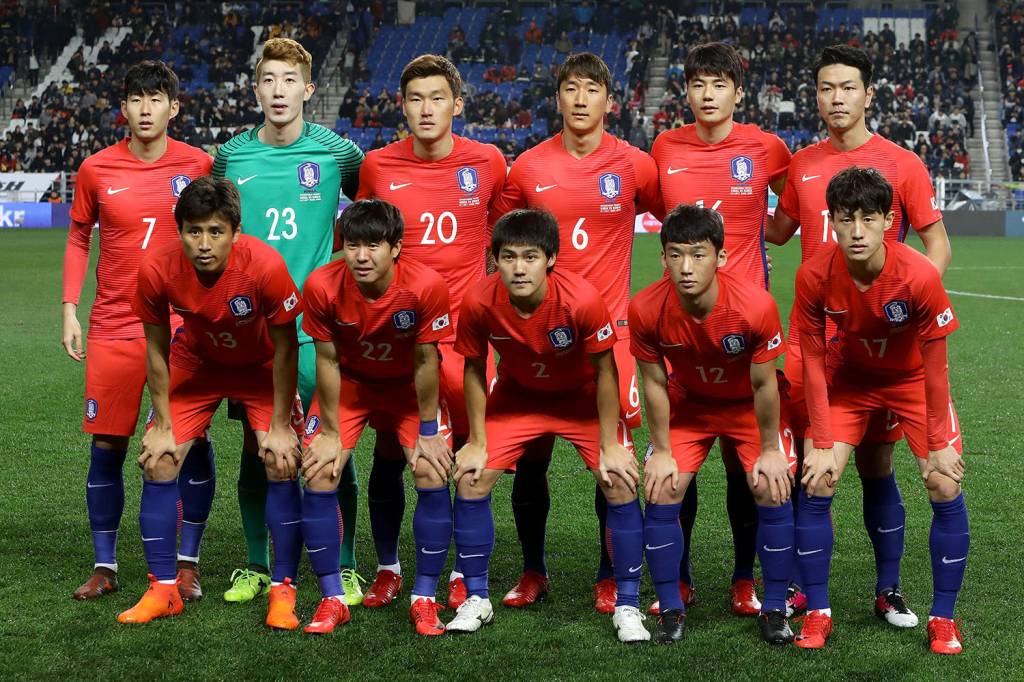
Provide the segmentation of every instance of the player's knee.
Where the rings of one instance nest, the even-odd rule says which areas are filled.
[[[143,475],[145,480],[159,482],[164,482],[174,480],[178,472],[178,467],[170,456],[165,455],[158,457],[151,457],[147,459],[143,467]]]
[[[686,487],[679,485],[676,489],[672,489],[671,485],[665,485],[647,500],[647,503],[672,505],[681,503],[686,493]]]
[[[931,500],[936,501],[949,501],[954,499],[960,494],[961,490],[960,484],[953,479],[946,475],[933,470],[929,475],[925,482]]]
[[[422,466],[422,461],[414,475],[415,484],[417,488],[438,488],[447,485],[447,478],[440,475],[433,467],[427,466]]]
[[[458,495],[464,499],[480,499],[489,494],[493,485],[483,476],[474,485],[471,475],[465,475],[459,481],[457,488]]]
[[[609,504],[623,504],[631,502],[637,498],[636,492],[629,487],[626,483],[617,477],[612,477],[612,486],[609,487],[602,484],[602,489]]]
[[[265,463],[265,470],[268,481],[277,482],[290,480],[292,477],[285,466],[275,461],[271,461],[268,459]]]
[[[97,434],[93,436],[92,443],[98,448],[105,450],[127,450],[130,438],[124,436],[102,435]]]
[[[316,492],[329,492],[337,490],[341,476],[333,476],[329,468],[325,467],[310,477],[306,479],[306,485],[309,490]]]
[[[838,478],[828,479],[821,478],[812,485],[804,487],[808,495],[815,497],[830,497],[834,496],[838,482]]]

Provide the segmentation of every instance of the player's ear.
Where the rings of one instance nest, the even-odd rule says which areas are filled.
[[[660,252],[660,259],[661,265],[663,270],[667,268],[667,259],[666,254],[664,248]]]
[[[891,210],[884,216],[884,230],[890,229],[894,221],[895,213]]]
[[[453,116],[458,116],[462,114],[464,107],[464,100],[460,95],[459,97],[455,97],[454,102]]]
[[[172,119],[176,117],[180,110],[180,101],[176,98],[170,101],[169,112],[169,119]]]
[[[735,90],[735,98],[734,103],[738,105],[742,102],[744,95],[744,91],[742,86],[738,86]]]
[[[718,251],[717,256],[717,268],[723,268],[726,264],[728,259],[728,255],[727,251],[724,247]]]
[[[315,84],[311,81],[305,84],[304,90],[303,101],[309,101],[316,88]]]
[[[234,245],[238,241],[242,233],[242,229],[240,224],[233,227],[232,237],[231,241]]]
[[[557,254],[553,254],[547,257],[546,270],[549,274],[555,266],[556,258]]]
[[[870,107],[876,92],[875,86],[873,84],[866,87],[866,91],[865,108]]]
[[[399,257],[402,248],[403,240],[399,238],[391,247],[391,255],[393,260],[397,260]]]
[[[611,112],[613,105],[613,96],[611,92],[609,92],[606,98],[605,109],[605,114],[609,114]]]

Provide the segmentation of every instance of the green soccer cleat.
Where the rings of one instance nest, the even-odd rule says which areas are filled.
[[[353,569],[346,568],[341,570],[341,578],[342,584],[345,594],[344,598],[347,605],[351,607],[362,604],[364,596],[360,583],[365,584],[368,582]]]
[[[224,601],[235,603],[246,603],[257,597],[268,593],[271,585],[270,575],[247,568],[234,570],[230,578],[231,586],[223,595]]]

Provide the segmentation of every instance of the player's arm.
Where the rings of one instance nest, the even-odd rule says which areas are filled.
[[[945,337],[936,339],[922,340],[920,346],[922,357],[924,362],[926,403],[927,409],[928,463],[921,475],[926,482],[932,471],[944,475],[960,483],[964,474],[964,462],[962,457],[946,439],[949,404],[949,392],[947,343]]]
[[[414,352],[414,381],[420,417],[419,435],[413,450],[410,465],[414,472],[420,459],[426,460],[426,464],[432,467],[443,480],[447,480],[453,461],[453,454],[443,435],[439,433],[438,407],[439,399],[439,355],[436,343],[417,343]]]
[[[473,484],[477,482],[486,466],[487,455],[486,420],[487,387],[486,376],[486,360],[482,357],[467,357],[464,364],[464,396],[469,426],[469,435],[467,443],[460,449],[456,456],[453,477],[457,483],[463,475],[470,474]]]
[[[342,181],[341,190],[345,196],[354,201],[358,195],[361,182],[361,166],[365,158],[361,149],[353,141],[337,137],[335,141],[337,147],[334,151]]]
[[[768,486],[773,502],[782,504],[790,497],[792,478],[787,458],[779,448],[779,426],[780,398],[778,388],[775,361],[758,363],[752,361],[750,368],[750,377],[753,394],[755,415],[759,427],[761,451],[752,471],[755,487]],[[763,475],[765,482],[760,481]]]
[[[781,196],[786,183],[787,173],[784,172],[769,181],[769,186],[774,194]]]
[[[600,464],[599,469],[602,482],[609,487],[613,486],[612,475],[619,477],[634,493],[639,482],[639,470],[636,460],[617,439],[617,428],[620,412],[617,370],[614,359],[613,351],[609,348],[600,352],[588,354],[588,359],[596,370],[597,404],[600,428]]]
[[[669,432],[670,404],[668,393],[668,374],[664,361],[659,359],[656,363],[638,359],[638,366],[643,383],[650,442],[652,446],[651,456],[645,461],[644,474],[644,485],[645,499],[649,502],[658,502],[661,498],[661,491],[669,484],[674,491],[678,486],[678,467],[672,455]]]
[[[82,329],[77,316],[77,310],[81,292],[88,269],[92,229],[93,225],[72,220],[70,227],[65,251],[63,273],[62,318],[62,343],[67,353],[73,360],[80,361],[85,357]]]
[[[806,266],[801,266],[797,273],[794,310],[803,358],[803,377],[806,403],[812,436],[812,448],[804,457],[802,485],[813,490],[822,479],[832,480],[837,470],[833,447],[825,366],[825,316],[823,304]]]
[[[341,383],[337,350],[333,342],[315,340],[316,394],[320,412],[321,431],[312,440],[302,455],[303,476],[308,480],[326,466],[331,467],[331,480],[339,477],[343,466],[342,457],[343,452],[338,421]]]
[[[268,333],[274,348],[272,371],[273,383],[273,409],[270,427],[260,446],[260,457],[266,461],[268,457],[277,464],[276,469],[286,471],[293,478],[297,475],[298,453],[295,433],[291,427],[291,412],[295,403],[298,366],[298,350],[297,329],[293,320],[283,324],[268,324]]]
[[[796,232],[799,226],[798,221],[792,218],[777,206],[773,217],[769,216],[766,222],[765,237],[766,242],[777,245],[784,245]]]
[[[147,385],[153,411],[153,420],[151,428],[143,435],[141,451],[138,461],[140,467],[144,468],[148,459],[153,458],[159,459],[164,456],[177,457],[177,449],[172,427],[169,399],[170,374],[169,361],[171,333],[169,323],[156,324],[144,321],[144,331],[146,342]]]
[[[935,222],[917,231],[925,248],[926,255],[939,271],[940,275],[944,274],[950,263],[952,255],[950,241],[943,220]]]

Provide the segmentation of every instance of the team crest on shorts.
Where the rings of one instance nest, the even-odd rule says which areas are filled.
[[[306,162],[301,164],[297,167],[298,179],[300,185],[305,188],[312,189],[316,187],[320,182],[320,166],[314,162]]]
[[[237,318],[245,318],[252,314],[254,309],[251,298],[243,295],[233,297],[229,302],[229,307],[233,315]]]
[[[737,355],[744,352],[746,343],[744,337],[739,334],[730,334],[722,338],[721,345],[724,352],[728,355]]]
[[[317,430],[320,424],[320,420],[318,416],[312,414],[309,418],[306,424],[304,432],[306,436],[312,436]]]
[[[393,323],[396,329],[403,331],[409,330],[415,326],[416,322],[416,314],[414,310],[410,309],[405,309],[397,312],[393,315]]]
[[[179,174],[181,175],[176,175],[170,180],[172,195],[177,198],[185,188],[192,182],[188,175]]]
[[[732,157],[730,162],[732,178],[741,183],[745,183],[751,179],[753,175],[753,166],[752,161],[749,157],[743,156]]]
[[[556,349],[564,349],[570,347],[573,342],[572,330],[568,327],[564,326],[553,329],[547,333],[552,346]]]
[[[463,167],[457,170],[457,179],[460,189],[467,193],[473,193],[479,188],[478,174],[475,168],[471,167]]]
[[[614,173],[607,173],[599,176],[599,191],[602,196],[609,200],[613,200],[619,196],[621,192],[621,181],[620,176]]]
[[[893,300],[884,305],[883,310],[888,321],[894,325],[899,325],[908,321],[910,317],[909,312],[909,306],[907,302],[902,300]]]
[[[89,398],[86,400],[85,411],[85,416],[89,422],[93,422],[98,414],[98,403],[94,398]]]

